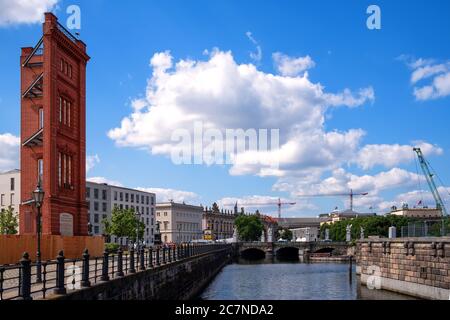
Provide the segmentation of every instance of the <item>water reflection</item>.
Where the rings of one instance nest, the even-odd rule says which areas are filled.
[[[368,299],[403,299],[407,297],[379,290],[375,293],[364,287],[362,289],[355,274],[355,266],[349,273],[349,265],[345,263],[300,263],[296,261],[281,261],[276,258],[266,258],[257,261],[241,259],[236,263],[226,266],[205,291],[201,294],[201,299],[210,300],[345,300]]]

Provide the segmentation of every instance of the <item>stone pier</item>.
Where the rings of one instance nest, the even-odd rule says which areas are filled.
[[[382,239],[358,241],[356,253],[356,272],[360,277],[361,283],[371,289],[382,289],[425,299],[450,300],[450,238],[416,238]]]

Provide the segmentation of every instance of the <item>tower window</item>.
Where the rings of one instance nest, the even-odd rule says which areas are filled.
[[[63,115],[62,106],[63,102],[61,101],[63,101],[62,97],[59,97],[59,122],[62,123],[62,113]]]
[[[58,153],[58,186],[61,187],[62,185],[62,153]]]
[[[10,191],[14,191],[15,189],[15,178],[11,178],[10,181]]]
[[[63,97],[59,97],[59,122],[69,127],[71,126],[71,102]]]
[[[58,156],[58,183],[59,187],[63,187],[69,189],[73,188],[72,187],[72,156],[63,153],[59,153]]]
[[[38,162],[38,181],[42,182],[43,174],[43,159],[38,159],[37,164]]]

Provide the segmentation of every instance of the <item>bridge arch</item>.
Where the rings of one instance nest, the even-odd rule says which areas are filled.
[[[284,260],[293,261],[299,260],[299,247],[289,246],[279,247],[275,252],[275,257],[280,260]]]
[[[264,259],[266,255],[265,251],[261,248],[251,248],[253,247],[244,249],[240,252],[240,256],[245,259],[252,260],[259,260]]]

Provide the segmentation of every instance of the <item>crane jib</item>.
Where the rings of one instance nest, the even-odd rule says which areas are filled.
[[[419,160],[419,163],[424,174],[428,184],[431,192],[436,203],[436,208],[441,210],[443,214],[443,215],[447,216],[448,214],[445,206],[439,193],[431,171],[427,162],[420,148],[414,148],[413,150],[416,152]]]

